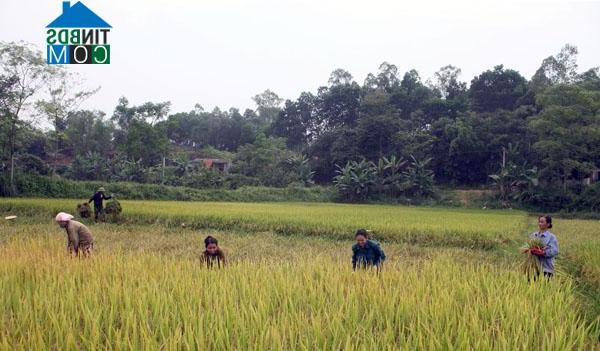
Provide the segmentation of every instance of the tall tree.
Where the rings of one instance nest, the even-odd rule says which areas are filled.
[[[461,69],[451,65],[448,65],[441,68],[435,73],[433,78],[428,84],[439,93],[443,99],[452,99],[454,98],[466,90],[466,82],[460,82],[458,79],[461,73]]]
[[[347,85],[352,83],[353,81],[353,76],[347,71],[343,69],[337,69],[332,72],[328,81],[328,82],[330,86]]]
[[[301,150],[309,145],[309,144],[316,136],[318,132],[318,124],[315,112],[315,103],[316,97],[310,93],[303,92],[295,102],[287,100],[283,109],[271,127],[271,132],[276,136],[285,138],[288,146],[295,150]]]
[[[319,88],[317,98],[315,104],[318,129],[315,134],[319,135],[327,130],[331,130],[335,128],[348,126],[352,127],[356,125],[359,115],[359,111],[361,99],[361,89],[357,83],[353,82],[352,83],[340,84],[334,85],[330,87],[323,87]]]
[[[276,119],[278,115],[281,110],[281,104],[285,101],[275,93],[268,89],[260,94],[254,96],[253,99],[257,106],[258,115],[261,121],[265,125],[269,125]]]
[[[537,115],[530,118],[529,127],[537,136],[534,148],[539,156],[542,180],[548,183],[560,182],[565,190],[567,189],[568,181],[572,179],[581,180],[593,170],[600,167],[600,90],[588,90],[578,85],[559,84],[548,89],[538,96],[537,102],[544,109]]]
[[[17,139],[20,128],[25,121],[23,117],[27,114],[31,99],[42,87],[52,73],[42,58],[40,51],[28,44],[9,42],[11,43],[0,42],[0,75],[3,81],[3,87],[1,106],[3,125],[6,125],[5,131],[8,142],[8,157],[11,189],[14,193],[14,163]]]
[[[64,151],[64,142],[68,116],[79,108],[80,104],[98,91],[100,87],[93,89],[87,89],[83,87],[84,81],[80,75],[69,71],[63,66],[52,66],[48,68],[52,73],[50,78],[45,82],[46,94],[43,99],[38,100],[35,105],[38,112],[48,120],[54,126],[54,133],[50,135],[54,140],[52,157],[56,160],[59,154]]]
[[[400,81],[398,74],[398,68],[394,65],[387,62],[383,62],[379,67],[379,71],[377,75],[369,74],[367,76],[364,83],[364,87],[371,90],[376,89],[384,90],[388,92],[395,88],[399,85]]]
[[[557,55],[546,57],[532,78],[531,84],[534,91],[540,91],[552,85],[559,84],[566,84],[573,83],[578,79],[578,75],[577,71],[578,67],[577,60],[578,51],[577,47],[570,44],[566,44]]]
[[[525,95],[527,91],[527,80],[516,71],[509,69],[504,69],[503,65],[498,65],[492,70],[488,70],[473,79],[469,90],[469,94],[471,99],[472,109],[477,112],[492,112],[498,109],[512,110],[517,107],[517,101]]]

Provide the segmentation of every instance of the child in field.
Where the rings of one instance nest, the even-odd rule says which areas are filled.
[[[540,239],[544,244],[544,248],[540,249],[533,249],[529,250],[530,254],[537,256],[541,266],[544,276],[549,278],[553,276],[554,270],[554,257],[559,253],[557,237],[548,230],[552,228],[552,216],[540,216],[538,219],[538,225],[539,231],[535,232],[530,235],[530,239]]]
[[[93,238],[90,230],[83,224],[72,219],[75,217],[67,213],[61,212],[57,214],[55,219],[59,226],[67,231],[67,247],[69,254],[78,257],[80,252],[82,252],[84,257],[90,256],[93,250]]]
[[[386,257],[378,242],[373,240],[369,240],[367,231],[364,229],[360,229],[355,233],[356,243],[352,247],[353,254],[352,259],[352,267],[355,271],[357,267],[360,268],[375,267],[379,272],[381,269],[384,261]]]
[[[226,261],[224,252],[219,248],[217,239],[211,236],[207,236],[204,241],[205,247],[205,251],[203,251],[201,258],[202,261],[205,262],[208,268],[212,268],[216,264],[218,268],[225,266]]]

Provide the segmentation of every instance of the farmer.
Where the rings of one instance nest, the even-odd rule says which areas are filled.
[[[104,187],[100,187],[93,196],[89,199],[88,203],[94,202],[94,209],[95,221],[99,221],[98,220],[99,215],[103,214],[103,200],[107,200],[112,198],[112,196],[108,195],[105,194],[105,189]]]
[[[80,222],[73,220],[74,217],[67,213],[61,212],[56,215],[56,221],[60,227],[66,229],[67,235],[67,247],[69,254],[78,257],[80,252],[82,252],[84,257],[87,257],[91,255],[93,248],[93,238],[89,229]]]
[[[369,240],[367,231],[364,229],[358,229],[355,235],[356,242],[352,247],[353,254],[352,259],[352,267],[355,271],[357,267],[360,268],[375,267],[379,271],[381,270],[383,262],[386,257],[378,242],[373,240]]]
[[[552,216],[540,216],[538,219],[538,223],[539,231],[535,232],[530,235],[530,239],[538,239],[542,241],[545,247],[541,249],[534,248],[529,250],[530,254],[537,256],[541,266],[544,276],[549,278],[553,276],[554,272],[554,258],[559,252],[557,237],[548,230],[552,228]]]
[[[224,252],[218,245],[218,240],[211,236],[207,236],[204,241],[205,247],[205,251],[203,251],[201,258],[202,262],[206,263],[208,268],[212,268],[216,264],[218,268],[225,265],[226,261]]]

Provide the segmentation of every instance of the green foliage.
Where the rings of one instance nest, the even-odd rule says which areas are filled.
[[[95,152],[90,152],[87,154],[76,156],[71,166],[69,176],[74,179],[79,180],[103,180],[108,173],[110,166],[105,158]]]
[[[372,192],[372,188],[375,183],[376,171],[372,164],[363,159],[359,162],[354,161],[350,161],[343,167],[338,166],[338,174],[334,179],[335,186],[341,198],[348,201],[363,201],[367,199]]]
[[[286,149],[285,140],[281,138],[268,138],[261,134],[259,134],[255,142],[251,144],[247,144],[241,147],[236,155],[232,172],[258,179],[262,185],[268,186],[283,187],[295,182],[299,182],[307,185],[312,183],[312,173],[308,161],[304,157]]]
[[[138,160],[144,166],[150,166],[159,163],[167,151],[168,143],[165,133],[158,128],[153,128],[151,124],[142,121],[132,120],[127,130],[127,134],[125,142],[121,148],[122,150],[129,159]]]
[[[198,201],[230,201],[245,202],[288,201],[331,202],[334,197],[333,189],[316,186],[308,188],[301,186],[291,186],[283,188],[276,188],[257,186],[249,186],[240,183],[235,187],[231,186],[231,190],[222,188],[214,189],[204,188],[200,189],[185,187],[177,187],[154,184],[144,184],[128,182],[112,182],[78,181],[49,177],[38,176],[29,174],[19,174],[15,180],[17,191],[17,196],[26,197],[71,198],[88,199],[102,185],[111,193],[116,195],[121,199],[157,200]],[[8,178],[3,175],[0,179],[0,196],[6,196],[10,195]],[[233,181],[227,178],[228,183]]]
[[[504,206],[531,206],[544,200],[572,209],[591,202],[577,199],[585,192],[577,188],[600,164],[600,79],[597,67],[578,72],[576,47],[566,44],[558,54],[545,58],[530,82],[517,72],[500,65],[485,71],[473,78],[470,85],[460,80],[461,68],[446,64],[424,82],[414,68],[402,73],[394,63],[384,62],[359,85],[350,72],[340,69],[333,71],[327,85],[285,101],[269,89],[255,96],[256,109],[243,111],[236,109],[205,111],[198,103],[191,112],[170,113],[170,102],[147,102],[133,107],[125,97],[120,98],[109,121],[103,112],[78,110],[79,102],[93,94],[94,90],[85,89],[67,67],[47,67],[40,52],[22,43],[1,43],[0,51],[0,171],[8,176],[24,172],[58,175],[80,180],[123,181],[201,188],[237,188],[250,185],[281,187],[332,183],[335,179],[345,201],[395,201],[432,197],[433,182],[446,187],[495,187]],[[36,100],[37,110],[53,124],[52,130],[44,130],[29,123],[22,112],[33,107]],[[198,166],[198,158],[214,158],[232,161],[232,167],[221,174]],[[373,177],[365,167],[353,175],[337,167],[359,159],[375,160]],[[384,158],[389,155],[410,161],[392,172]],[[516,151],[500,171],[501,149],[512,144]]]
[[[502,65],[498,65],[493,70],[489,70],[476,77],[472,80],[469,92],[471,98],[473,111],[482,112],[492,112],[498,109],[512,110],[516,107],[519,99],[525,96],[527,88],[527,80],[516,71],[509,69],[505,69]]]
[[[433,173],[428,167],[431,159],[420,161],[411,155],[411,161],[408,165],[403,159],[393,157],[379,159],[377,163],[369,162],[364,159],[359,162],[355,161],[348,161],[344,167],[339,166],[334,182],[339,198],[345,201],[357,202],[369,199],[396,199],[400,197],[409,197],[419,199],[430,197],[435,194],[434,178]]]
[[[518,147],[509,144],[508,149],[503,149],[504,157],[502,162],[500,162],[500,169],[498,173],[489,175],[490,179],[492,179],[503,207],[507,208],[512,207],[511,201],[522,202],[527,200],[533,193],[533,188],[539,184],[538,175],[538,171],[536,167],[530,168],[526,164],[518,165],[513,162],[512,158],[518,154]],[[508,156],[508,162],[506,159]]]
[[[235,155],[234,153],[222,150],[219,150],[210,145],[209,145],[199,150],[199,152],[200,156],[204,158],[212,158],[216,159],[229,160],[229,161],[233,160],[233,159]]]
[[[405,194],[411,197],[422,198],[430,197],[435,194],[434,179],[434,174],[428,167],[431,161],[431,158],[426,159],[421,161],[412,156],[411,157],[411,163],[403,173],[404,179],[404,190]]]
[[[549,183],[558,182],[565,187],[568,180],[573,179],[580,181],[600,165],[600,91],[589,91],[580,86],[556,85],[538,96],[538,102],[544,109],[538,114],[530,119],[529,124],[531,129],[537,136],[534,148],[539,156],[541,167],[541,174]]]

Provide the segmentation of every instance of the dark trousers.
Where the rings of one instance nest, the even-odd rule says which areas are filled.
[[[103,207],[101,206],[94,206],[94,215],[95,221],[97,221],[99,217],[99,216],[103,215]]]

